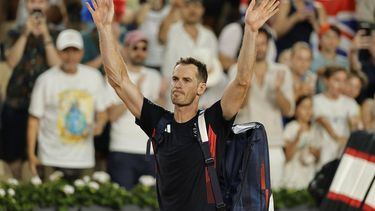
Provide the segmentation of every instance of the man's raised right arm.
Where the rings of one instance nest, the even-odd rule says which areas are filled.
[[[129,78],[127,67],[119,51],[116,39],[112,31],[112,22],[114,15],[114,5],[112,0],[91,0],[93,7],[86,3],[95,23],[99,33],[100,49],[104,67],[107,76],[110,84],[115,90],[118,95],[126,105],[131,113],[137,118],[139,119],[141,115],[141,111],[144,97],[135,84]]]

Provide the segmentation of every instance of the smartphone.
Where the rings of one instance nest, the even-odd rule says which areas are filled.
[[[359,22],[359,28],[360,30],[364,30],[365,32],[364,36],[370,36],[373,29],[373,24],[369,22],[367,22],[361,21],[363,22]]]
[[[305,8],[306,10],[310,12],[314,12],[315,8],[314,6],[314,2],[311,0],[304,0]]]
[[[374,28],[372,23],[364,21],[362,21],[358,23],[358,29],[360,30],[364,30],[365,32],[363,36],[370,36]],[[371,57],[370,53],[368,49],[360,49],[359,52],[359,60],[362,61],[366,61],[370,59],[371,59]]]
[[[41,9],[33,9],[31,13],[31,17],[32,16],[36,18],[40,18],[44,16],[44,15]]]

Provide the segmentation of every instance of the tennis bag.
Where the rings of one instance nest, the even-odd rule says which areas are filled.
[[[273,203],[270,179],[269,157],[268,144],[265,128],[261,123],[253,122],[244,124],[234,125],[231,133],[226,142],[226,146],[220,181],[215,168],[214,161],[216,159],[211,156],[209,143],[204,116],[204,111],[201,111],[193,131],[196,135],[205,159],[206,177],[211,183],[212,192],[215,202],[218,211],[230,210],[231,211],[273,211]],[[161,136],[167,125],[171,123],[173,119],[172,115],[165,115],[160,120],[148,144],[147,154],[149,154],[150,146],[150,142],[154,145],[160,142]]]

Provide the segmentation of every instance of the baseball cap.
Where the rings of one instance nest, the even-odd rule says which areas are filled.
[[[74,47],[78,49],[83,49],[83,40],[81,35],[78,31],[71,29],[67,29],[61,32],[60,32],[57,38],[56,45],[57,50],[63,50],[69,47]]]
[[[129,32],[126,34],[124,45],[127,46],[134,44],[140,41],[143,41],[148,42],[148,40],[147,38],[142,31],[138,30],[134,30]]]
[[[336,26],[332,24],[326,23],[324,23],[320,25],[318,35],[321,37],[322,36],[330,30],[333,30],[336,34],[340,36],[341,34],[341,30]]]

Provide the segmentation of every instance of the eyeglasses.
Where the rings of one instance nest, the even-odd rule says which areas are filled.
[[[147,51],[147,46],[140,47],[138,46],[133,46],[132,49],[134,51],[140,50],[145,51]]]

